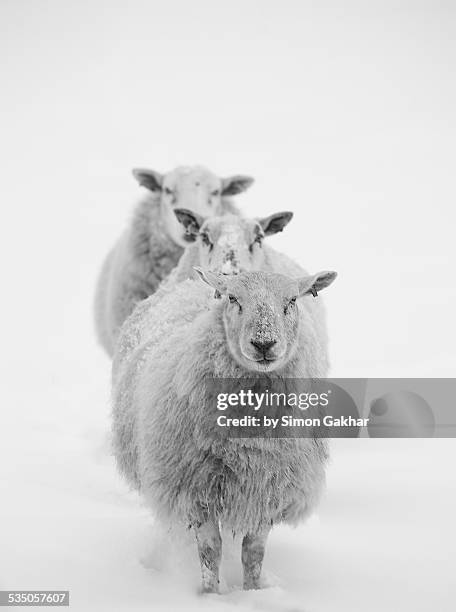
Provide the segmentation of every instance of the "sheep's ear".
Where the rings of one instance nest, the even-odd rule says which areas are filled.
[[[207,284],[215,290],[214,298],[221,298],[222,294],[226,293],[227,289],[226,283],[222,275],[218,274],[208,271],[206,271],[199,267],[194,267],[194,269],[197,273],[201,280]]]
[[[148,189],[153,192],[160,192],[162,189],[163,175],[153,170],[146,169],[140,168],[136,168],[132,170],[133,175],[140,185]]]
[[[299,296],[310,295],[310,294],[316,297],[318,292],[327,287],[335,280],[337,273],[333,271],[323,271],[314,275],[298,279]]]
[[[185,235],[184,237],[187,242],[194,242],[198,235],[199,231],[201,227],[205,221],[204,217],[188,209],[182,208],[175,208],[174,212],[178,220],[185,228]]]
[[[258,220],[258,221],[264,232],[266,236],[275,234],[282,231],[285,226],[290,222],[293,216],[293,213],[288,211],[283,211]]]
[[[245,191],[253,184],[254,180],[252,177],[241,175],[237,175],[222,179],[222,195],[235,195]]]

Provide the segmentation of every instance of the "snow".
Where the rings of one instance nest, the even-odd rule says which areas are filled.
[[[179,164],[203,163],[223,177],[240,172],[257,177],[254,187],[236,199],[247,215],[262,216],[290,208],[296,215],[283,234],[270,238],[270,244],[296,258],[309,270],[336,269],[340,276],[324,295],[328,307],[333,377],[455,376],[454,202],[455,14],[451,5],[405,3],[400,10],[381,2],[341,4],[296,2],[281,4],[234,0],[223,5],[203,0],[187,3],[170,1],[158,7],[137,0],[127,3],[49,1],[45,3],[2,2],[0,51],[6,60],[2,76],[2,118],[0,146],[2,220],[0,235],[2,292],[0,448],[0,589],[70,589],[72,610],[185,610],[346,611],[450,612],[456,601],[454,570],[456,490],[454,440],[334,440],[326,494],[317,515],[296,530],[279,527],[272,532],[264,561],[267,588],[258,592],[241,592],[238,541],[226,546],[221,596],[200,596],[197,558],[190,534],[177,534],[171,547],[138,497],[118,478],[109,451],[109,361],[96,344],[92,325],[92,302],[96,276],[105,253],[124,226],[139,190],[129,171],[145,164],[164,172]]]
[[[1,588],[70,589],[72,609],[78,610],[231,610],[358,610],[451,610],[456,594],[453,573],[455,491],[454,472],[454,444],[452,440],[381,441],[380,440],[335,441],[326,494],[317,516],[298,529],[276,527],[269,540],[265,563],[267,590],[245,593],[238,589],[241,583],[239,543],[225,533],[227,559],[222,569],[223,595],[204,597],[198,594],[199,580],[198,560],[191,532],[170,541],[160,532],[134,492],[130,493],[117,476],[105,442],[108,420],[103,385],[87,384],[85,408],[54,399],[45,418],[31,417],[8,428],[0,450],[1,465],[0,582]]]

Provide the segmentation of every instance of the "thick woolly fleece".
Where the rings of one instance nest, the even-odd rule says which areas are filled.
[[[133,310],[137,303],[154,293],[162,280],[166,278],[177,264],[184,250],[170,238],[161,218],[159,194],[149,194],[138,203],[129,226],[109,253],[102,267],[95,294],[95,326],[99,342],[111,357],[120,327]],[[237,209],[229,199],[222,199],[221,207],[216,211],[219,215],[224,212],[237,213]]]
[[[234,361],[227,347],[222,316],[222,303],[213,298],[214,291],[193,280],[187,280],[166,291],[157,302],[154,296],[140,304],[128,321],[117,350],[113,373],[113,444],[118,466],[131,485],[138,489],[157,516],[189,524],[202,523],[212,511],[224,527],[239,533],[256,533],[264,526],[283,521],[294,525],[311,512],[317,502],[324,483],[324,469],[328,454],[325,440],[314,439],[222,439],[215,427],[215,403],[207,395],[206,379],[214,377],[247,377],[253,375]],[[279,373],[281,377],[325,377],[328,371],[326,328],[319,298],[301,298],[299,305],[301,328],[296,354]]]

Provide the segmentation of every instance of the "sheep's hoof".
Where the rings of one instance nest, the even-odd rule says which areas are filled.
[[[246,590],[259,590],[263,588],[264,588],[260,581],[261,580],[250,580],[248,581],[244,581],[243,589]]]

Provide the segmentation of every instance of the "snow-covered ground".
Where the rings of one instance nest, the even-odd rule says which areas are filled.
[[[131,166],[151,166],[162,172],[180,163],[204,163],[221,174],[251,173],[258,181],[238,202],[251,216],[287,209],[296,211],[292,224],[270,242],[301,261],[310,271],[335,268],[340,276],[325,295],[329,317],[333,376],[454,377],[456,336],[454,318],[456,304],[454,227],[455,215],[454,144],[456,140],[455,9],[451,3],[343,3],[233,1],[74,2],[6,0],[1,4],[2,114],[0,149],[2,222],[0,226],[1,299],[0,518],[0,589],[70,589],[73,610],[234,610],[448,612],[455,608],[454,555],[456,540],[455,440],[355,440],[334,442],[326,495],[317,515],[297,530],[278,527],[270,538],[264,569],[269,588],[255,593],[240,592],[240,563],[235,541],[227,547],[222,596],[200,597],[197,555],[187,535],[170,548],[145,508],[117,476],[109,451],[109,362],[95,342],[91,314],[94,284],[102,258],[125,223],[139,191],[129,173]]]

